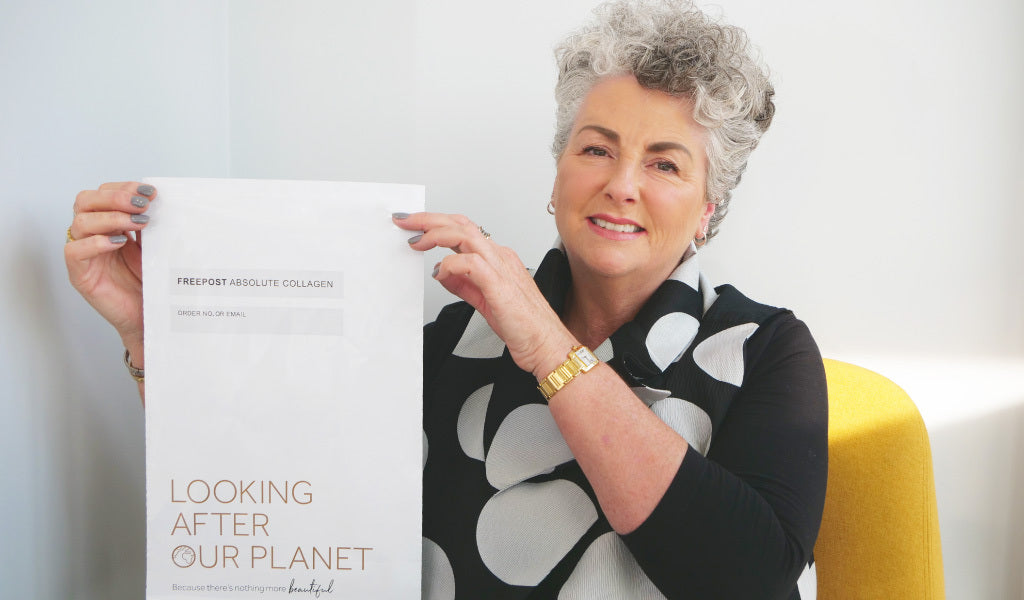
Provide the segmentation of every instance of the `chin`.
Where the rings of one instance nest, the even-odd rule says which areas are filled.
[[[600,277],[613,278],[627,276],[635,274],[643,268],[643,262],[635,258],[622,256],[618,253],[585,253],[577,256],[577,260],[570,261],[574,269],[582,269],[589,273]]]

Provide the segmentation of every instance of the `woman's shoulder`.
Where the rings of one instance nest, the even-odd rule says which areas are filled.
[[[715,298],[705,312],[705,319],[726,324],[738,324],[749,323],[760,324],[774,317],[787,313],[792,313],[788,309],[766,304],[749,298],[732,285],[724,284],[714,288]]]
[[[710,328],[718,332],[733,329],[743,329],[745,334],[744,355],[748,361],[755,363],[766,354],[786,354],[796,352],[808,352],[820,357],[817,345],[807,325],[794,314],[792,310],[759,302],[748,297],[731,285],[722,285],[715,288],[717,297],[706,313],[705,318]]]

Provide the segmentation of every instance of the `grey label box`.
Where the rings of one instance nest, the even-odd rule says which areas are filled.
[[[171,331],[179,333],[271,334],[331,335],[338,336],[342,335],[342,323],[343,311],[339,308],[297,308],[250,306],[242,307],[217,307],[174,306],[171,318]]]

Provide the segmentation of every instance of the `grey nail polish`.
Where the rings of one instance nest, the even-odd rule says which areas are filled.
[[[125,235],[119,235],[115,236],[110,236],[109,239],[110,243],[117,245],[126,243],[129,238]]]
[[[138,208],[142,208],[146,207],[149,202],[147,198],[140,196],[133,196],[131,199],[131,204]]]
[[[440,266],[440,262],[438,262],[434,267],[432,273],[432,277],[436,277],[438,275]]]
[[[402,220],[407,218],[411,215],[409,213],[401,212],[397,212],[392,214],[392,218],[396,219],[397,220]]]
[[[410,238],[407,240],[410,245],[416,243],[422,239],[423,235],[424,234],[420,234]]]
[[[148,223],[150,219],[149,215],[141,214],[134,214],[129,218],[133,223],[140,224]]]
[[[151,185],[147,184],[143,184],[137,187],[137,193],[142,194],[147,196],[151,195],[155,192],[155,188]]]

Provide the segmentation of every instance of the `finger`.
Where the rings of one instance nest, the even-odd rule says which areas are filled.
[[[65,259],[69,266],[92,259],[99,255],[115,251],[124,247],[130,241],[127,235],[123,234],[115,235],[95,235],[64,244]]]
[[[99,234],[106,235],[117,235],[129,231],[138,231],[145,227],[149,220],[149,216],[144,214],[132,214],[114,211],[104,212],[84,212],[76,214],[72,221],[70,229],[71,236],[76,240]]]
[[[139,182],[130,181],[128,182],[117,182],[105,183],[99,186],[99,191],[125,191],[146,196],[150,198],[154,198],[156,194],[156,190],[154,186],[148,184],[144,184]]]
[[[417,221],[418,223],[420,213],[394,212],[391,216],[393,224],[402,229],[411,230],[415,230],[418,228]]]
[[[498,247],[486,237],[480,227],[476,225],[467,219],[466,222],[448,221],[436,226],[425,228],[423,234],[410,238],[410,245],[417,250],[426,250],[436,247],[446,247],[457,253],[476,252],[491,257],[495,257],[494,250]]]
[[[394,223],[402,229],[425,232],[437,229],[448,228],[465,230],[466,239],[472,239],[478,232],[484,239],[489,239],[489,235],[485,234],[482,228],[463,215],[459,214],[429,213],[424,212],[412,214],[397,213],[392,216]],[[410,239],[411,244],[419,240],[418,236],[416,239]],[[453,247],[456,252],[463,251],[462,249]],[[425,245],[416,249],[428,249]]]
[[[156,192],[152,187],[133,183],[127,184],[105,184],[97,190],[84,190],[77,195],[73,207],[75,214],[83,212],[108,211],[115,210],[132,213],[141,213],[147,209]],[[140,189],[144,192],[150,192],[150,194],[140,193]]]
[[[434,276],[446,289],[479,309],[500,283],[499,271],[483,257],[474,253],[448,255],[437,265],[437,272]]]
[[[477,230],[466,231],[459,229],[444,228],[431,230],[410,238],[409,243],[412,248],[423,251],[438,247],[447,248],[458,254],[469,253],[481,254],[489,259],[497,258],[495,253],[496,245],[483,237]]]
[[[412,230],[425,230],[433,228],[445,226],[472,223],[469,219],[463,215],[457,214],[433,213],[429,212],[421,212],[412,214],[398,213],[392,215],[393,223],[403,229]]]

